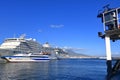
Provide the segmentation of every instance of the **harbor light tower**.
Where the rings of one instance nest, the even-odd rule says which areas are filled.
[[[118,71],[118,70],[120,66],[120,60],[117,59],[115,65],[112,65],[112,61],[111,50],[110,41],[111,39],[114,43],[115,41],[120,39],[120,8],[109,8],[109,5],[107,5],[102,8],[104,8],[103,11],[98,13],[97,17],[100,18],[101,18],[101,20],[103,24],[104,32],[102,33],[103,32],[98,32],[98,36],[102,38],[103,39],[105,39],[106,51],[107,68],[107,80],[112,80],[110,79],[113,75],[114,74]]]

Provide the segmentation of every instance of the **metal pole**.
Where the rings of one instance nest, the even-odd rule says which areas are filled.
[[[105,21],[105,17],[103,12],[103,28],[105,32],[106,28],[105,24],[106,22]]]
[[[110,37],[109,36],[105,36],[105,40],[106,48],[106,52],[107,60],[112,60],[111,57],[111,52],[110,41]]]
[[[106,53],[107,65],[107,80],[110,80],[111,75],[112,71],[112,61],[110,60],[112,60],[111,56],[111,52],[110,41],[110,37],[109,36],[105,36],[105,40],[106,48]]]
[[[116,17],[117,21],[117,26],[119,30],[119,18],[118,13],[118,9],[116,9],[116,15],[117,19]]]

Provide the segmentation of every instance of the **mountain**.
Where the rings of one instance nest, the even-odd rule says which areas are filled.
[[[71,58],[87,58],[91,56],[89,56],[81,53],[77,53],[71,49],[62,49],[66,54],[62,57]]]

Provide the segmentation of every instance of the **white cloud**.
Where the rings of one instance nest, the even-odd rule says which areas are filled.
[[[53,24],[49,26],[52,28],[61,28],[65,26],[61,24],[59,25],[55,25]]]
[[[40,28],[38,31],[39,33],[43,32]]]

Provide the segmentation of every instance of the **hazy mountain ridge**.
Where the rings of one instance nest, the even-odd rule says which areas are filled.
[[[76,53],[74,50],[70,49],[65,49],[63,50],[66,54],[67,52],[66,57],[73,58],[86,58],[91,57],[82,53]]]

